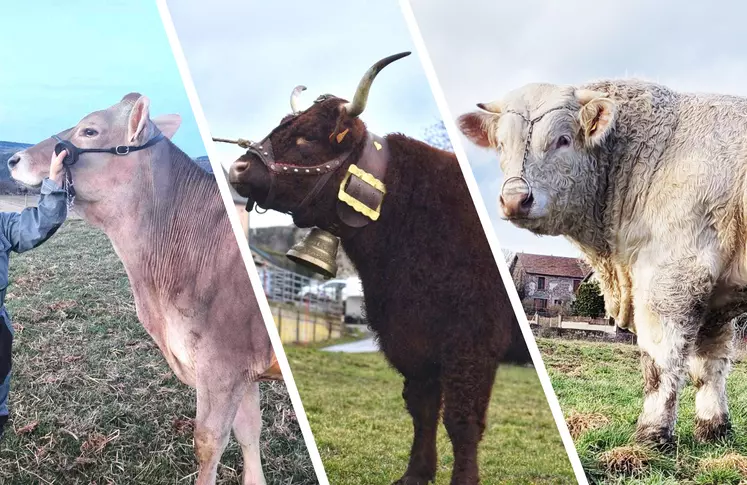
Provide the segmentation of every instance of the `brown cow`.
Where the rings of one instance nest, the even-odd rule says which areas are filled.
[[[297,89],[291,97],[293,112],[265,140],[254,144],[232,166],[229,177],[236,190],[265,208],[291,212],[297,227],[317,226],[339,236],[362,281],[367,319],[387,359],[405,378],[403,397],[414,422],[414,436],[408,469],[397,485],[424,485],[435,478],[437,461],[436,434],[442,406],[445,425],[455,452],[451,484],[478,484],[477,447],[483,433],[492,386],[499,361],[528,362],[528,351],[455,155],[399,134],[375,137],[357,116],[364,110],[371,83],[379,70],[402,55],[381,60],[366,74],[351,104],[335,96],[323,96],[306,111],[295,112]],[[351,199],[367,200],[353,212],[348,204]],[[372,214],[368,221],[355,214]]]
[[[79,160],[68,168],[76,191],[75,207],[85,220],[103,230],[110,239],[127,272],[134,296],[139,319],[158,345],[170,366],[181,381],[197,389],[197,410],[195,430],[195,449],[199,464],[198,485],[214,484],[220,457],[228,441],[231,427],[244,452],[244,485],[264,483],[259,450],[259,439],[261,424],[258,380],[272,367],[274,356],[270,341],[214,177],[205,172],[169,140],[182,122],[177,114],[149,119],[149,98],[132,92],[110,108],[89,114],[73,127],[56,135],[82,149],[143,145],[163,134],[165,138],[144,149],[123,156],[107,153],[82,153]],[[8,162],[13,178],[28,185],[38,185],[47,174],[50,156],[57,141],[51,138],[13,156]]]

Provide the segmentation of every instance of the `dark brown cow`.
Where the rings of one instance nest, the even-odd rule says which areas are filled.
[[[215,483],[218,464],[232,429],[242,448],[244,461],[243,485],[264,484],[259,448],[261,422],[258,381],[265,377],[280,378],[269,338],[214,177],[205,172],[167,138],[147,148],[124,156],[102,153],[85,153],[70,169],[76,192],[75,207],[85,220],[103,230],[110,239],[128,274],[139,319],[158,345],[170,366],[181,381],[197,389],[197,410],[195,428],[195,450],[200,463],[197,485],[211,485]],[[149,119],[149,98],[132,92],[110,108],[89,114],[74,127],[57,135],[82,149],[105,148],[121,145],[142,146],[162,133],[170,139],[181,123],[178,114]],[[49,160],[56,141],[51,138],[15,155],[8,161],[13,178],[29,185],[39,184],[49,171]]]
[[[358,271],[364,290],[367,319],[387,359],[405,378],[403,397],[414,422],[414,436],[409,465],[398,485],[423,485],[434,479],[437,464],[436,433],[442,407],[445,425],[452,442],[455,459],[451,484],[478,484],[477,446],[483,434],[491,390],[499,361],[528,362],[528,351],[455,155],[399,134],[372,139],[358,116],[363,110],[371,82],[376,73],[398,55],[379,62],[365,76],[352,103],[334,96],[323,96],[310,108],[285,118],[264,143],[269,140],[273,158],[263,161],[254,148],[235,162],[230,172],[230,181],[240,194],[250,197],[262,207],[291,212],[298,227],[316,226],[341,236],[342,245]],[[386,191],[378,220],[357,229],[344,222],[351,219],[338,200],[340,186],[351,164],[366,165],[362,154],[371,152],[371,143],[382,145],[389,155],[384,181]],[[319,184],[329,163],[333,172],[328,181]]]

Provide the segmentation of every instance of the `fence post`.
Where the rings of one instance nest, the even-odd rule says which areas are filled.
[[[279,306],[277,307],[278,311],[278,333],[281,339],[281,343],[283,342],[282,329],[282,307]]]
[[[300,337],[300,312],[297,311],[296,314],[296,343],[300,343],[301,342]]]

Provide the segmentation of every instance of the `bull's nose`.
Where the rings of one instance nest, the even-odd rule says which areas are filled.
[[[249,161],[239,160],[232,164],[228,176],[230,183],[241,183],[242,176],[247,170],[249,166]]]
[[[12,170],[20,161],[20,155],[18,154],[14,154],[14,155],[10,157],[7,161],[8,168]]]
[[[511,218],[524,217],[528,215],[531,209],[532,204],[534,200],[532,194],[528,192],[513,192],[509,194],[502,194],[500,197],[500,203],[507,218]]]

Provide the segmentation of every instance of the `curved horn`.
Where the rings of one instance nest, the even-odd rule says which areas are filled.
[[[290,101],[291,108],[293,113],[295,114],[302,111],[299,106],[299,97],[301,93],[307,89],[306,86],[298,85],[293,90],[291,94]]]
[[[370,88],[375,78],[380,71],[389,64],[397,60],[410,55],[412,52],[403,52],[382,59],[376,63],[365,73],[358,86],[356,92],[352,101],[343,106],[349,116],[356,117],[360,115],[365,109]]]

